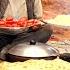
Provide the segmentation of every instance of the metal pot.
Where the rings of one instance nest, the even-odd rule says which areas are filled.
[[[13,43],[13,44],[8,46],[4,48],[3,49],[1,52],[2,57],[1,55],[2,59],[3,59],[7,61],[13,62],[16,61],[24,61],[30,59],[50,59],[51,60],[57,58],[58,54],[59,56],[59,51],[56,49],[46,44],[41,43],[37,42],[36,42],[33,40],[29,42],[26,42],[22,43],[24,42],[17,43]]]

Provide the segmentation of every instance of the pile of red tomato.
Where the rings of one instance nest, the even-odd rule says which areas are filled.
[[[34,26],[41,24],[40,23],[37,19],[33,19],[29,20],[28,19],[23,17],[24,18],[16,19],[12,18],[14,17],[8,17],[5,19],[0,19],[0,27],[25,27],[23,28]]]

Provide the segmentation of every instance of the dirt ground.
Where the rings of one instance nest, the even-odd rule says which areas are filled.
[[[70,0],[42,0],[42,3],[44,12],[43,16],[45,19],[48,18],[52,18],[58,15],[63,14],[70,14]]]

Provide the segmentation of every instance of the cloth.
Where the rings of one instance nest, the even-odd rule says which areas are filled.
[[[5,18],[9,16],[13,16],[15,18],[16,17],[17,18],[24,17],[28,17],[27,13],[27,9],[26,2],[25,0],[1,0],[0,3],[0,9],[1,7],[0,12],[2,15],[0,16],[1,18]],[[41,0],[35,0],[34,7],[34,13],[37,18],[43,17],[42,16],[42,9]]]
[[[34,14],[34,6],[35,0],[26,0],[27,9],[28,19],[35,19],[36,18]]]

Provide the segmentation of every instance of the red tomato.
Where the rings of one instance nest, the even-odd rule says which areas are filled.
[[[6,18],[5,23],[6,21],[6,26],[9,27],[13,26],[11,25],[14,24],[14,18],[10,16]]]
[[[10,16],[6,18],[6,21],[13,21],[13,17]]]
[[[31,23],[33,22],[29,20],[27,23],[27,27],[31,27],[33,23]]]
[[[14,25],[14,21],[6,21],[6,25],[10,25],[10,27],[13,23]]]
[[[14,27],[18,27],[18,20],[16,19],[14,19],[12,26]]]
[[[0,27],[5,27],[5,21],[2,19],[0,19]]]
[[[18,21],[17,25],[20,25],[18,26],[23,27],[24,26],[24,22],[20,21]]]
[[[23,17],[22,17],[18,20],[21,21],[27,21],[27,18]]]
[[[31,19],[27,21],[30,23],[34,23],[35,19]]]
[[[35,19],[32,19],[28,20],[27,24],[29,24],[26,26],[30,27],[35,25]]]
[[[1,19],[0,20],[0,25],[4,25],[5,23],[5,21]]]
[[[17,25],[17,22],[16,24],[12,24],[12,27],[19,27],[21,26]]]
[[[9,24],[5,24],[5,28],[6,27],[12,26]]]
[[[22,17],[22,19],[21,17],[18,21],[18,25],[20,25],[20,27],[26,27],[27,25],[27,18]]]
[[[39,20],[35,19],[34,18],[34,23],[38,23]]]
[[[32,24],[31,23],[33,24],[30,26],[35,26],[40,24],[40,22],[36,19],[31,19],[31,21],[30,19],[28,23]]]

